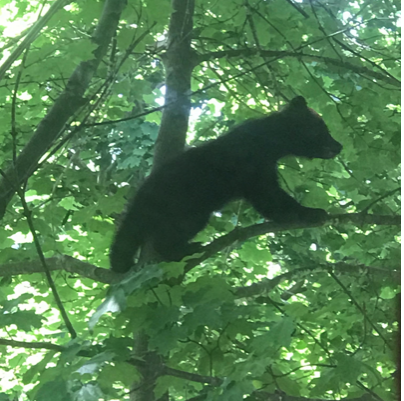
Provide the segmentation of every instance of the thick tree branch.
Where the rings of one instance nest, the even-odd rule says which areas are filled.
[[[15,164],[11,163],[4,173],[8,179],[0,176],[0,219],[4,216],[5,210],[17,187],[26,180],[35,169],[38,162],[59,135],[67,122],[86,101],[83,96],[100,62],[107,52],[109,44],[117,28],[121,13],[126,4],[126,0],[106,0],[105,5],[96,30],[93,36],[93,42],[98,46],[93,52],[93,58],[80,63],[71,76],[66,87],[39,125],[36,131],[18,156]]]
[[[319,227],[325,225],[353,224],[359,227],[366,225],[388,225],[399,226],[401,223],[401,216],[379,215],[356,213],[351,213],[347,214],[337,214],[329,215],[329,220],[323,223],[309,224],[298,223],[280,224],[269,222],[258,224],[243,228],[238,227],[229,233],[222,236],[203,248],[203,253],[201,257],[191,259],[186,263],[185,272],[187,272],[211,256],[229,246],[233,246],[237,242],[241,242],[245,241],[249,238],[269,233],[273,233],[288,230]]]
[[[157,139],[155,145],[155,152],[153,168],[158,167],[167,160],[175,156],[183,151],[188,125],[188,120],[191,107],[190,97],[191,85],[191,77],[192,71],[196,64],[196,56],[190,45],[191,43],[191,35],[193,24],[194,0],[173,0],[172,4],[173,10],[170,20],[167,42],[167,50],[162,58],[164,63],[166,76],[165,85],[166,85],[165,106]]]
[[[268,222],[243,228],[237,228],[225,235],[215,240],[210,244],[204,247],[204,251],[201,257],[190,259],[185,266],[187,272],[211,256],[229,246],[233,246],[238,242],[242,242],[255,236],[295,229],[318,227],[323,224],[304,225],[300,224],[277,224]],[[61,270],[107,284],[113,284],[119,282],[125,275],[116,273],[108,269],[100,268],[67,255],[62,255],[45,259],[50,271]],[[377,225],[387,225],[400,226],[401,216],[367,215],[353,214],[340,214],[330,215],[330,219],[323,225],[353,224],[360,226],[364,224]],[[39,260],[27,261],[7,263],[0,266],[0,276],[7,276],[43,272],[43,268]],[[271,289],[281,281],[292,278],[296,271],[308,271],[312,268],[305,267],[285,274],[271,280],[263,280],[249,287],[237,289],[239,297],[255,295],[265,289]],[[324,270],[331,266],[338,271],[347,273],[364,269],[374,274],[391,275],[395,279],[400,276],[398,271],[360,265],[353,265],[342,263],[332,265],[325,265],[314,267]]]
[[[259,282],[247,287],[240,287],[236,289],[237,297],[247,297],[256,295],[264,291],[270,290],[283,281],[292,279],[296,274],[300,274],[306,272],[311,274],[315,271],[326,271],[330,269],[338,272],[350,274],[363,272],[384,277],[390,276],[393,280],[399,281],[401,276],[398,268],[394,269],[344,263],[340,262],[335,264],[322,264],[314,266],[303,267],[280,275],[272,279],[263,279]],[[118,284],[124,275],[116,273],[109,269],[100,268],[67,255],[60,255],[55,257],[47,258],[45,260],[50,271],[64,271],[99,282],[107,284]],[[12,262],[0,266],[0,277],[39,273],[43,273],[43,267],[39,260],[34,261]]]
[[[119,282],[123,275],[116,273],[109,269],[101,268],[74,258],[68,255],[60,255],[48,258],[45,258],[49,271],[63,271],[91,279],[95,281],[107,284],[113,284]],[[43,268],[39,259],[32,261],[11,262],[0,266],[0,277],[38,273],[43,273]]]
[[[195,56],[191,46],[191,35],[193,27],[193,19],[195,0],[172,0],[172,11],[170,18],[167,40],[167,51],[162,57],[165,69],[165,85],[166,89],[165,100],[165,105],[158,135],[154,149],[153,169],[157,168],[165,162],[183,151],[188,127],[188,122],[191,106],[190,100],[191,76],[195,64],[193,60]],[[134,383],[133,390],[130,395],[130,399],[134,401],[154,401],[156,398],[154,394],[156,380],[162,373],[158,370],[161,363],[161,358],[155,351],[149,351],[148,336],[141,331],[135,335],[134,344],[134,352],[137,358],[142,358],[146,365],[138,368],[142,377],[139,383]],[[153,252],[147,243],[141,253],[140,260],[149,260]],[[158,401],[169,401],[168,393],[165,393]]]
[[[66,347],[58,345],[48,342],[30,342],[11,340],[4,339],[0,339],[0,345],[28,349],[39,349],[50,350],[58,352],[63,352],[66,348]]]

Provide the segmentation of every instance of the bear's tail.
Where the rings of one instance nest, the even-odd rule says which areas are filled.
[[[112,270],[119,273],[125,273],[130,270],[134,263],[133,259],[138,249],[143,243],[143,231],[139,225],[132,221],[132,219],[125,218],[122,222],[117,231],[110,249],[110,265]]]

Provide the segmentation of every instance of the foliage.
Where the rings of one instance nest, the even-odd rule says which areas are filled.
[[[189,271],[186,262],[152,265],[111,286],[89,274],[60,269],[51,274],[77,337],[72,339],[39,262],[30,271],[29,262],[39,259],[21,196],[23,192],[45,258],[68,255],[97,267],[108,268],[108,252],[117,219],[129,197],[150,171],[160,120],[165,77],[162,61],[171,9],[169,0],[131,0],[121,15],[118,31],[86,92],[86,103],[73,115],[21,190],[9,202],[0,233],[0,332],[0,400],[68,400],[129,399],[129,388],[139,380],[142,357],[133,355],[133,335],[142,331],[149,336],[149,348],[165,358],[154,391],[157,397],[168,391],[172,400],[186,400],[199,395],[204,400],[270,399],[270,394],[285,394],[310,399],[358,398],[370,394],[386,401],[396,399],[394,379],[396,343],[400,237],[396,225],[343,223],[331,219],[324,227],[281,230],[231,244]],[[285,1],[196,1],[191,44],[199,59],[192,76],[192,105],[188,145],[196,146],[225,132],[231,125],[275,110],[296,94],[304,95],[312,108],[324,116],[334,138],[345,146],[335,161],[284,159],[280,166],[280,182],[302,205],[325,208],[329,213],[367,213],[384,216],[399,215],[400,164],[399,75],[399,3],[394,0],[372,2]],[[0,157],[2,172],[23,149],[64,88],[75,67],[90,58],[95,46],[90,40],[103,9],[101,2],[85,1],[61,7],[33,42],[9,68],[0,85]],[[3,0],[0,15],[4,61],[15,48],[21,28],[33,24],[44,5],[27,0],[17,3]],[[250,205],[238,200],[217,213],[196,240],[208,243],[231,230],[263,222]],[[267,282],[267,288],[245,298],[238,289]],[[17,267],[26,271],[17,275]]]

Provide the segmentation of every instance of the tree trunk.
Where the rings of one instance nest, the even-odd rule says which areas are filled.
[[[165,87],[166,85],[165,104],[158,136],[156,141],[153,168],[159,167],[168,160],[182,152],[184,147],[188,125],[191,104],[190,100],[191,74],[195,64],[196,56],[191,48],[192,21],[194,10],[194,0],[172,0],[172,6],[173,10],[170,19],[167,50],[163,58],[166,74]],[[138,369],[142,376],[141,382],[134,383],[131,401],[155,401],[154,388],[160,373],[162,358],[154,352],[148,350],[148,338],[145,333],[141,332],[135,336],[135,355],[145,361],[145,366]],[[149,249],[146,245],[146,253],[141,256],[142,260],[148,260]],[[167,392],[157,401],[168,401],[169,397]]]

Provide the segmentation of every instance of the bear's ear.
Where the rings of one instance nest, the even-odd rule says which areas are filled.
[[[298,97],[293,98],[290,103],[290,106],[298,108],[307,108],[307,103],[304,97],[300,96],[296,96]]]

